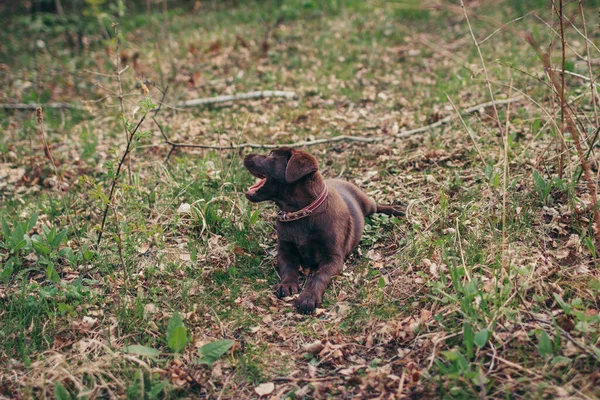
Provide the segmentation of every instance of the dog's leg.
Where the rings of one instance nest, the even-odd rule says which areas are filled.
[[[278,241],[278,252],[277,261],[281,282],[274,288],[278,297],[284,297],[293,295],[299,293],[299,275],[300,259],[297,250],[294,245],[284,242]]]
[[[343,266],[343,257],[327,263],[321,264],[315,275],[310,278],[296,302],[296,307],[299,312],[305,314],[309,314],[313,313],[315,309],[321,305],[324,292],[334,276],[341,273]]]
[[[394,206],[386,205],[381,205],[377,205],[376,213],[381,213],[393,216],[404,216],[405,212],[398,207]]]

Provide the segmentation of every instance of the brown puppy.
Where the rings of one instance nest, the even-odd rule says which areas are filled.
[[[300,313],[312,313],[321,303],[324,292],[333,277],[341,272],[345,258],[357,247],[363,232],[365,217],[374,213],[384,213],[390,215],[404,215],[392,206],[378,205],[358,188],[351,183],[335,179],[324,180],[318,170],[317,160],[307,152],[290,148],[279,148],[266,155],[247,155],[244,160],[245,167],[261,180],[247,190],[246,197],[252,202],[273,201],[281,210],[276,227],[278,235],[278,255],[277,259],[281,282],[276,288],[279,298],[299,293],[299,267],[309,268],[315,272],[306,285],[296,302],[296,307]]]

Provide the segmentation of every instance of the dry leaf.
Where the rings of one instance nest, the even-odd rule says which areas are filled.
[[[312,343],[303,345],[304,350],[309,353],[312,354],[317,354],[321,352],[325,347],[320,340],[317,340],[313,342]]]
[[[268,382],[259,385],[255,387],[255,391],[259,396],[260,397],[265,396],[271,394],[274,390],[276,385],[272,382]]]
[[[178,207],[177,212],[179,214],[190,214],[191,212],[191,208],[190,204],[186,203],[183,203]]]

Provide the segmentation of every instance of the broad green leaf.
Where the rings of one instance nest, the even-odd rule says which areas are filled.
[[[49,255],[51,251],[51,248],[45,244],[37,240],[40,240],[38,239],[32,239],[32,245],[34,249],[37,253],[45,255]]]
[[[489,331],[487,329],[483,329],[476,334],[475,333],[474,341],[476,345],[480,348],[482,348],[486,345],[488,338],[488,333]]]
[[[174,328],[171,333],[170,337],[168,339],[168,344],[172,351],[178,353],[182,351],[185,347],[187,343],[187,333],[186,328],[182,325],[181,325]]]
[[[566,366],[570,365],[572,361],[570,358],[562,356],[557,356],[552,359],[551,364],[555,366]]]
[[[13,244],[12,249],[15,252],[22,249],[23,248],[27,245],[27,241],[24,237],[22,240]]]
[[[57,400],[71,400],[71,396],[67,390],[61,382],[55,381],[54,384],[54,395]]]
[[[467,351],[467,355],[470,359],[471,358],[473,354],[474,336],[473,330],[469,324],[465,324],[463,330],[463,341]]]
[[[5,220],[3,216],[1,219],[2,231],[3,236],[5,241],[8,241],[11,236],[11,231],[9,226],[6,220]]]
[[[51,265],[49,265],[46,270],[47,275],[47,279],[55,283],[60,281],[60,278],[54,267]]]
[[[148,398],[151,400],[156,399],[166,386],[167,386],[168,382],[162,382],[153,386],[151,390],[148,393]]]
[[[155,359],[159,357],[159,351],[153,348],[141,345],[131,345],[123,348],[122,350],[124,353],[133,354],[150,358]]]
[[[571,306],[570,304],[565,302],[560,294],[556,294],[555,292],[554,297],[557,302],[569,316],[571,313]]]
[[[85,261],[89,261],[93,259],[94,255],[94,252],[90,250],[86,249],[83,252],[83,257]]]
[[[64,240],[66,238],[67,232],[66,230],[61,230],[61,231],[57,233],[53,239],[50,244],[53,248],[58,248],[60,245]]]
[[[546,185],[546,180],[541,176],[537,170],[533,170],[533,177],[535,186],[538,191],[542,192],[545,190],[547,183]]]
[[[24,237],[25,233],[22,228],[19,224],[16,224],[13,231],[10,239],[12,244],[13,244],[13,249],[19,243],[24,240]]]
[[[58,251],[59,256],[66,258],[69,262],[74,263],[75,259],[75,256],[72,249],[69,247],[65,247],[61,249]]]
[[[590,346],[595,354],[596,354],[596,356],[600,358],[600,348],[597,347],[593,345],[590,345]]]
[[[172,316],[167,327],[167,335],[166,333],[167,342],[169,342],[173,334],[175,328],[180,327],[178,326],[183,326],[183,322],[179,313],[175,312]]]
[[[499,187],[500,183],[500,179],[499,174],[494,174],[493,180],[492,184],[494,188],[495,188]]]
[[[38,218],[38,214],[36,211],[31,217],[26,226],[26,231],[28,231],[24,233],[26,233],[32,230],[35,226],[37,222]]]
[[[198,362],[212,366],[220,357],[224,354],[234,345],[235,341],[226,339],[211,342],[204,345],[199,349],[200,358]]]
[[[0,275],[0,280],[3,281],[7,281],[12,275],[14,271],[14,263],[12,258],[10,258],[5,265]]]
[[[548,335],[544,330],[540,335],[538,339],[538,350],[541,356],[545,358],[545,357],[550,356],[553,354],[553,348],[552,343]]]
[[[250,225],[254,225],[257,221],[259,216],[258,210],[257,210],[251,215],[250,220]]]

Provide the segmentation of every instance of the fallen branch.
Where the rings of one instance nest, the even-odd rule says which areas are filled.
[[[339,377],[313,377],[315,378],[307,377],[305,378],[301,377],[297,378],[289,377],[278,377],[271,379],[275,382],[324,382],[331,381],[339,379],[342,379]]]
[[[431,124],[418,128],[407,131],[400,132],[393,137],[399,138],[403,138],[415,134],[425,132],[429,130],[451,122],[455,117],[455,115],[450,115]],[[508,104],[521,100],[522,97],[519,96],[503,100],[490,101],[473,106],[468,108],[464,110],[464,113],[471,114],[476,112],[483,108],[488,108],[486,107]]]
[[[342,135],[330,138],[324,138],[306,141],[282,144],[266,144],[252,143],[232,144],[227,146],[221,145],[213,145],[193,144],[173,142],[165,134],[161,126],[153,116],[152,118],[159,129],[164,139],[164,143],[171,146],[164,162],[167,163],[170,157],[176,148],[193,148],[219,150],[234,150],[246,148],[267,149],[274,149],[282,147],[306,147],[325,143],[340,142],[353,142],[372,143],[384,141],[385,137],[373,137],[369,138],[363,137]]]
[[[207,98],[194,99],[180,102],[174,105],[174,107],[184,108],[225,102],[252,99],[256,99],[276,97],[280,97],[288,99],[296,99],[300,97],[295,92],[285,91],[268,91],[256,91],[232,95],[226,95]],[[5,103],[0,103],[0,109],[11,109],[34,110],[40,107],[44,108],[61,109],[71,109],[86,110],[85,106],[69,103],[49,103],[45,104]]]
[[[35,110],[38,108],[49,109],[70,109],[87,110],[84,106],[68,103],[54,103],[40,104],[10,103],[2,103],[0,106],[1,109],[6,109],[29,110]]]
[[[295,99],[299,97],[295,92],[283,91],[255,91],[251,92],[232,95],[227,95],[205,98],[189,100],[177,103],[175,107],[192,107],[209,104],[241,100],[260,98],[281,97],[288,99]]]
[[[329,138],[323,138],[312,140],[292,143],[276,144],[244,143],[240,144],[218,145],[193,144],[173,142],[166,134],[156,119],[151,117],[159,129],[164,140],[164,143],[171,147],[165,159],[166,164],[176,148],[193,148],[219,150],[236,150],[245,148],[268,149],[274,149],[282,147],[307,147],[326,143],[345,142],[375,143],[384,141],[389,138],[383,136],[365,137],[342,135]],[[456,116],[452,115],[431,124],[411,130],[402,132],[392,136],[394,138],[404,138],[416,134],[428,131],[451,121]],[[482,103],[468,108],[463,111],[467,114],[471,114],[490,106],[508,104],[518,101],[522,97],[515,97],[509,99]]]

